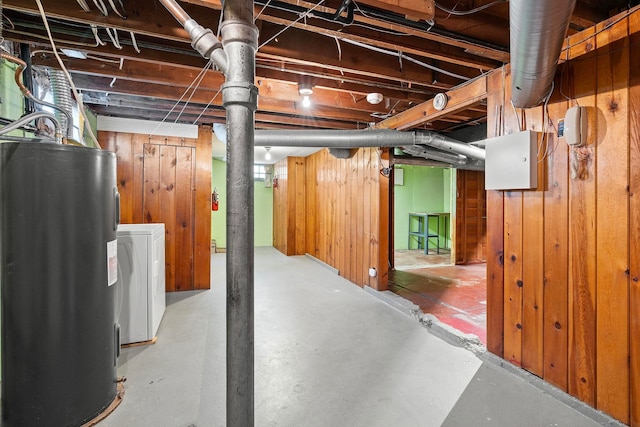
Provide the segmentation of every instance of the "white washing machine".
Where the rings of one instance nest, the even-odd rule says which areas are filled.
[[[119,224],[117,232],[118,280],[120,301],[116,300],[116,317],[120,326],[120,334],[121,344],[140,342],[151,340],[155,337],[165,310],[165,233],[164,224]]]

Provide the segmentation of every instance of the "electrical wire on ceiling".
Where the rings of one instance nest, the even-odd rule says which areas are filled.
[[[77,2],[80,6],[85,12],[90,12],[91,10],[89,6],[88,5],[85,0],[77,0]]]
[[[116,29],[115,28],[105,27],[105,29],[114,46],[116,49],[121,50],[122,48],[121,43],[120,45],[118,34]]]
[[[69,72],[57,51],[55,43],[41,0],[35,0],[37,5],[50,41],[55,56],[65,76],[69,82],[73,93],[76,99],[78,105],[78,109],[84,120],[89,123],[84,107],[82,99],[73,81]],[[97,148],[101,148],[101,147],[90,125],[86,127],[92,140]]]
[[[340,42],[338,38],[334,36],[334,39],[336,43],[338,52],[338,60],[341,61],[342,59],[342,52]]]
[[[108,11],[106,6],[102,0],[93,0],[93,1],[95,5],[104,16],[108,16]]]
[[[548,104],[551,97],[555,88],[555,84],[552,80],[551,89],[544,101],[543,106],[543,132],[541,144],[538,151],[538,157],[540,156],[540,152],[543,145],[544,145],[544,151],[542,157],[537,162],[541,162],[545,160],[555,149],[549,150],[549,137],[548,133],[549,123],[550,121],[553,126],[548,109]],[[544,118],[546,113],[546,119]]]
[[[97,46],[104,46],[107,44],[99,37],[98,32],[98,28],[96,25],[92,24],[91,23],[90,27],[95,39]]]
[[[320,0],[317,4],[307,11],[303,13],[301,13],[299,17],[273,36],[259,46],[257,49],[258,50],[275,39],[284,32],[301,20],[307,17],[307,15],[320,6],[324,1],[325,0]]]
[[[582,43],[583,43],[589,39],[594,37],[604,31],[608,30],[616,24],[626,19],[630,16],[640,11],[640,8],[637,8],[628,10],[623,14],[613,21],[609,22],[601,27],[596,31],[587,35],[583,38],[581,40],[575,41],[572,44],[563,46],[562,51],[567,51],[572,48]]]
[[[342,41],[351,44],[374,51],[380,53],[398,57],[400,54],[403,59],[421,66],[446,75],[466,81],[470,80],[470,77],[465,76],[454,73],[432,65],[428,64],[409,56],[405,55],[398,51],[394,51],[388,50],[352,40],[343,37]]]
[[[102,62],[116,64],[120,64],[122,59],[112,59],[98,56],[91,54],[86,54],[86,58]],[[31,55],[34,56],[40,54],[46,55],[49,54],[53,55],[53,51],[48,49],[38,49],[40,50],[35,50],[31,51]]]
[[[562,70],[560,76],[560,85],[559,90],[561,95],[570,102],[572,102],[576,104],[576,106],[580,106],[578,100],[574,97],[572,98],[567,95],[563,92],[563,86],[565,73],[567,69],[569,66],[569,49],[565,50],[565,62],[562,66]]]
[[[189,91],[193,91],[185,103],[180,112],[174,121],[174,125],[178,121],[180,117],[186,108],[186,107],[199,87],[207,72],[213,65],[213,61],[209,60],[206,65],[202,68],[197,76],[193,80],[187,89],[183,93],[180,97],[172,107],[166,114],[162,120],[160,121],[149,135],[149,137],[153,136],[160,126],[161,124],[165,122],[170,115],[177,107],[182,101]],[[214,100],[217,95],[217,93],[214,97]],[[213,99],[210,101],[213,102]]]
[[[139,54],[141,53],[141,52],[137,44],[137,42],[134,31],[133,33],[131,30],[130,33],[132,45],[135,51]]]
[[[202,110],[198,117],[194,120],[193,125],[196,125],[202,116],[208,109],[213,102],[218,96],[221,92],[222,88],[223,87],[219,88],[215,95],[214,95]]]
[[[123,19],[126,19],[126,16],[124,14],[124,6],[121,0],[119,0],[119,3],[123,10],[123,13],[120,13],[114,2],[114,0],[109,0],[109,3],[111,7],[116,14]]]
[[[434,3],[437,8],[443,11],[452,15],[458,16],[462,16],[469,15],[479,12],[496,5],[504,3],[508,3],[508,0],[496,0],[496,1],[468,10],[462,10],[450,9],[443,6],[434,1]]]
[[[345,75],[345,73],[341,68],[334,67],[341,75],[339,80],[343,83],[350,83],[369,86],[373,88],[393,90],[400,90],[405,91],[408,90],[403,81],[397,81],[396,84],[385,84],[378,82],[373,82],[356,78],[351,78]],[[279,59],[259,58],[258,57],[256,67],[269,70],[284,71],[283,65],[283,61]],[[325,78],[335,80],[336,76],[329,73],[315,72],[305,71],[293,69],[287,69],[287,72],[295,74],[324,79]],[[419,88],[413,87],[412,92],[417,94],[428,95],[432,94],[432,90],[423,90]],[[269,63],[279,64],[275,66],[266,65]]]
[[[254,23],[261,15],[266,9],[268,7],[272,0],[268,0],[263,7],[259,12],[254,18]]]

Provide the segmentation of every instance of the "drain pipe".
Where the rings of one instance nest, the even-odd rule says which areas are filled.
[[[211,59],[221,72],[226,75],[228,67],[228,62],[226,54],[217,38],[210,29],[206,29],[200,25],[186,13],[182,7],[174,0],[160,0],[160,2],[184,28],[189,35],[192,41],[192,47],[201,54],[204,58]]]
[[[255,78],[255,55],[257,48],[258,29],[253,22],[253,0],[237,0],[223,2],[223,21],[221,26],[222,46],[209,29],[205,29],[199,25],[173,0],[159,0],[181,24],[192,38],[192,46],[206,58],[211,58],[226,78],[222,87],[223,105],[226,110],[227,136],[227,228],[226,280],[227,290],[227,339],[226,362],[227,372],[226,425],[230,427],[252,427],[254,423],[254,189],[253,185],[254,141],[254,126],[258,91],[254,84]]]

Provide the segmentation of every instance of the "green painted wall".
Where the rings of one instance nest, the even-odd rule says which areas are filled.
[[[4,118],[16,120],[24,114],[24,99],[15,81],[14,76],[15,70],[17,66],[5,60],[2,60],[0,66],[0,116]],[[19,130],[9,133],[9,135],[16,136],[24,136],[25,132]]]
[[[448,169],[422,166],[414,166],[403,165],[394,167],[404,169],[404,186],[394,185],[394,243],[395,249],[408,249],[408,242],[409,223],[408,212],[451,212],[452,170]],[[441,244],[442,246],[445,238],[444,225],[442,222],[440,228]],[[430,224],[430,231],[436,232],[435,219]],[[411,246],[414,250],[418,245],[414,238]],[[447,236],[447,246],[451,247]],[[411,228],[416,229],[416,223]],[[450,234],[450,224],[447,232]]]
[[[266,188],[263,181],[254,181],[254,207],[255,211],[254,220],[254,246],[273,246],[273,195],[272,188]],[[213,159],[212,164],[212,189],[216,188],[219,195],[219,211],[212,211],[211,220],[211,238],[216,240],[216,246],[219,248],[226,248],[226,203],[227,199],[226,194],[226,163],[217,159]]]
[[[85,145],[91,147],[95,147],[95,144],[88,130],[89,126],[93,132],[94,135],[97,139],[97,117],[89,108],[85,108],[85,114],[87,118],[87,122],[85,122],[84,126],[83,137]]]

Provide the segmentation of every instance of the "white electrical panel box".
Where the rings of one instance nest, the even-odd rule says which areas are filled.
[[[117,232],[118,281],[119,291],[115,293],[120,297],[116,302],[116,313],[120,329],[120,336],[121,344],[140,342],[151,340],[155,337],[165,310],[165,231],[164,224],[119,224]]]
[[[539,133],[527,130],[486,140],[485,147],[486,152],[485,167],[485,189],[490,190],[504,190],[531,189],[537,187],[537,157],[538,137]]]

